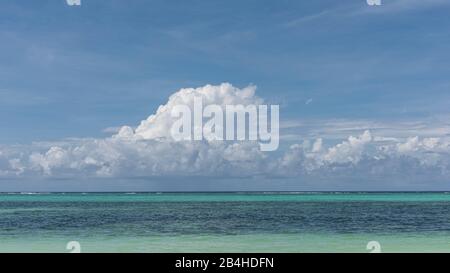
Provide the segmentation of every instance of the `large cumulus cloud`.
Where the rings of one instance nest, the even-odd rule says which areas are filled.
[[[123,126],[116,135],[102,139],[81,139],[65,141],[55,144],[38,143],[26,146],[0,146],[0,177],[28,177],[33,176],[52,177],[154,177],[193,176],[216,177],[301,177],[306,178],[315,176],[376,177],[380,179],[395,178],[407,174],[428,177],[432,176],[442,180],[450,179],[450,141],[446,138],[433,137],[427,138],[412,137],[404,139],[388,136],[374,135],[369,131],[363,131],[358,135],[349,137],[331,145],[326,139],[319,138],[309,141],[299,140],[276,152],[261,152],[258,143],[246,141],[242,142],[228,141],[173,141],[169,134],[173,120],[170,115],[172,107],[180,103],[192,106],[194,96],[202,96],[204,105],[213,104],[260,104],[264,101],[255,95],[255,86],[240,89],[226,83],[215,86],[209,85],[194,89],[182,89],[172,95],[166,104],[159,107],[155,114],[142,121],[137,127]]]
[[[134,135],[139,138],[146,139],[171,138],[170,134],[173,121],[171,114],[172,109],[178,105],[186,105],[193,109],[194,101],[194,97],[201,97],[204,105],[208,105],[212,104],[219,105],[224,108],[227,105],[235,105],[239,104],[243,105],[247,105],[251,104],[258,105],[262,103],[262,99],[258,98],[255,94],[256,86],[251,86],[241,89],[234,87],[230,83],[225,83],[217,86],[208,85],[198,88],[188,88],[182,89],[170,96],[168,101],[165,105],[161,105],[157,110],[155,114],[142,121],[135,131]],[[129,137],[133,135],[129,127],[123,127],[119,133],[120,136]]]

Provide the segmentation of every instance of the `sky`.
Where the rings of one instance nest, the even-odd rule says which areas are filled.
[[[450,53],[450,2],[443,0],[383,0],[381,6],[370,6],[363,0],[333,1],[263,1],[259,0],[225,1],[82,0],[81,6],[68,6],[65,0],[3,0],[0,12],[0,187],[0,191],[57,190],[357,190],[450,190]],[[226,91],[226,98],[239,101],[238,93],[250,86],[256,92],[248,101],[263,99],[267,104],[280,104],[281,142],[279,152],[262,153],[249,143],[213,145],[206,143],[161,143],[151,139],[136,142],[134,130],[174,94],[183,97],[182,88],[196,88],[202,92]],[[124,126],[132,130],[126,137],[118,131]]]

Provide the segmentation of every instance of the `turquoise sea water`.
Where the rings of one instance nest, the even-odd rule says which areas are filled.
[[[70,241],[79,241],[82,252],[370,252],[365,247],[370,240],[379,242],[382,252],[450,252],[450,193],[383,193],[261,192],[257,193],[6,193],[0,194],[0,252],[68,252],[65,245]]]

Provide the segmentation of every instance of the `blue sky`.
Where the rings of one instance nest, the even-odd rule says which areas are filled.
[[[284,118],[346,118],[403,119],[448,114],[450,71],[448,4],[415,4],[389,11],[395,1],[385,1],[381,7],[368,7],[363,0],[343,1],[268,1],[263,4],[259,1],[145,1],[83,1],[81,7],[70,7],[63,1],[46,1],[3,1],[0,17],[0,78],[0,127],[9,129],[0,134],[0,143],[20,143],[69,137],[101,136],[103,128],[136,123],[166,101],[169,95],[180,88],[216,84],[226,81],[238,86],[257,84],[260,97],[282,104]],[[313,102],[305,107],[304,102],[311,98]]]
[[[350,135],[360,135],[366,130],[391,138],[426,137],[449,137],[450,73],[450,2],[441,0],[384,0],[382,6],[370,7],[364,0],[334,1],[263,1],[257,0],[235,1],[214,1],[82,0],[81,7],[69,6],[62,0],[20,1],[4,0],[0,10],[0,125],[0,144],[9,147],[16,145],[29,145],[33,142],[53,142],[75,138],[103,138],[111,135],[112,129],[124,125],[135,126],[167,101],[168,97],[181,88],[228,82],[239,88],[252,84],[258,86],[257,95],[270,103],[280,104],[286,139],[298,138],[297,142],[322,137],[333,145],[345,140]],[[445,175],[439,181],[447,182],[449,177]]]

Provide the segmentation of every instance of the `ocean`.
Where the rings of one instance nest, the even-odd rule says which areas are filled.
[[[233,193],[0,193],[0,252],[68,252],[67,243],[71,241],[78,242],[82,252],[370,252],[366,245],[374,240],[382,252],[450,252],[450,193],[444,192],[373,193],[355,192],[238,192]]]

